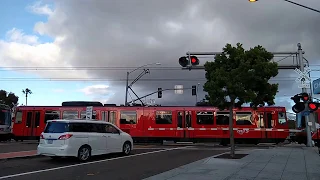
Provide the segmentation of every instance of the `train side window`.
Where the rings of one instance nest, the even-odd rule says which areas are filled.
[[[250,125],[254,124],[252,122],[252,113],[250,112],[236,112],[236,125]]]
[[[156,121],[155,119],[156,124],[172,124],[172,112],[170,111],[156,111]]]
[[[229,114],[227,113],[217,112],[216,119],[216,124],[219,125],[229,125]]]
[[[15,123],[18,124],[22,123],[22,111],[17,111],[15,117]]]
[[[137,122],[137,115],[136,111],[121,111],[120,114],[121,114],[120,117],[120,124],[136,124]]]
[[[114,111],[109,111],[109,118],[108,118],[110,123],[115,124],[116,122],[116,112]]]
[[[80,119],[86,119],[86,111],[81,111],[80,115]],[[92,119],[96,119],[96,111],[93,111],[92,114]]]
[[[285,125],[287,121],[286,122],[285,113],[283,112],[278,112],[278,124],[283,125]]]
[[[108,111],[102,111],[100,112],[101,116],[101,120],[104,121],[108,122]]]
[[[35,127],[38,127],[40,124],[40,112],[35,112]]]
[[[182,127],[183,113],[181,112],[177,112],[177,127],[183,128]]]
[[[44,123],[47,123],[48,120],[60,119],[60,111],[51,111],[47,110],[45,113]]]
[[[32,112],[27,112],[27,117],[26,126],[29,127],[31,126],[32,118]]]
[[[185,115],[186,127],[191,127],[191,116],[192,118],[191,114],[192,115],[191,112],[192,111],[185,111]]]
[[[63,111],[63,119],[78,119],[78,111]]]
[[[202,111],[201,112],[197,112],[197,124],[209,125],[213,125],[214,123],[214,117],[213,112],[209,111],[208,112]]]
[[[258,116],[259,120],[258,119],[259,126],[260,128],[264,128],[265,127],[264,122],[263,118],[264,120],[264,114],[262,113],[260,113],[258,114],[259,118]]]

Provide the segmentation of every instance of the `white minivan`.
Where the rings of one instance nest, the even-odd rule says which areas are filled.
[[[77,157],[81,161],[87,161],[91,156],[112,153],[116,153],[121,152],[126,155],[130,154],[130,153],[133,148],[133,141],[131,136],[120,129],[111,123],[97,120],[89,120],[69,119],[67,120],[61,119],[57,120],[48,120],[44,132],[40,136],[40,140],[39,144],[37,148],[37,154],[40,155],[49,156],[53,158],[64,157]]]

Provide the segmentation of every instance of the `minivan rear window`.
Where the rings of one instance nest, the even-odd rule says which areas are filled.
[[[46,127],[44,131],[44,133],[61,133],[68,132],[69,130],[69,124],[64,122],[48,122]]]

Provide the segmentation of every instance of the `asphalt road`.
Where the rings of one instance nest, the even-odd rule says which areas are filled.
[[[79,163],[74,160],[66,159],[55,161],[47,157],[42,157],[27,159],[15,159],[3,161],[0,161],[0,179],[25,180],[35,179],[56,180],[60,180],[64,179],[73,180],[91,179],[100,180],[110,179],[115,180],[140,180],[172,169],[198,160],[225,152],[227,150],[201,149],[189,149],[186,147],[177,147],[181,149],[172,149],[172,147],[166,147],[161,150],[157,148],[152,149],[142,148],[134,150],[130,156],[123,156],[116,154],[99,157],[94,158],[90,163]]]

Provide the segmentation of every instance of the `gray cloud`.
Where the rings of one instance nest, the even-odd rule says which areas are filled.
[[[301,42],[307,58],[313,64],[319,60],[320,33],[320,23],[319,14],[279,0],[268,0],[250,3],[246,0],[221,1],[215,0],[185,0],[163,1],[151,0],[111,1],[60,0],[55,3],[55,11],[46,23],[38,23],[34,29],[40,33],[49,35],[53,37],[61,37],[66,38],[59,45],[65,60],[73,66],[89,67],[136,67],[148,63],[161,62],[163,67],[179,67],[177,59],[188,51],[221,51],[226,42],[234,44],[240,41],[247,48],[260,44],[270,51],[297,51],[296,43]],[[183,71],[178,68],[174,70],[162,70],[150,68],[152,73],[144,76],[134,87],[140,96],[156,90],[160,87],[164,88],[172,88],[177,84],[181,84],[188,88],[198,83],[202,84],[198,90],[202,90],[204,71]],[[280,85],[279,95],[298,92],[294,79],[295,75],[292,70],[280,70],[278,78]],[[172,92],[163,92],[163,98],[156,102],[175,105],[180,104],[194,105],[195,97],[191,97],[191,90],[186,90],[184,95],[176,95]],[[87,70],[88,74],[93,78],[125,79],[126,70],[105,70]],[[124,81],[110,81],[110,90],[116,94],[108,100],[117,103],[122,103],[124,98]],[[296,0],[296,2],[320,9],[319,0]],[[166,81],[164,79],[184,79],[184,81]],[[291,59],[280,62],[286,64],[293,63]],[[143,79],[162,79],[158,81],[143,81]],[[204,92],[200,92],[198,99],[203,99]],[[186,81],[186,79],[200,79],[192,81]],[[207,59],[199,59],[204,63]]]

